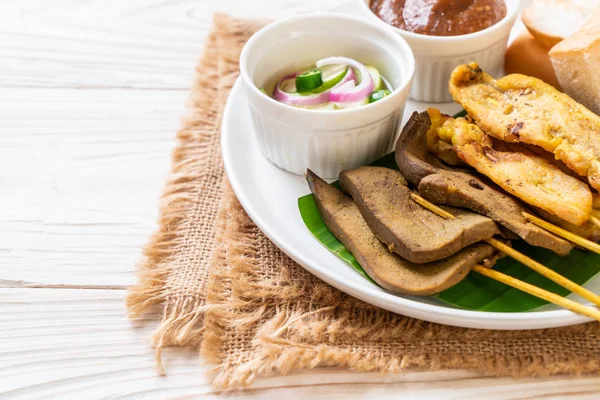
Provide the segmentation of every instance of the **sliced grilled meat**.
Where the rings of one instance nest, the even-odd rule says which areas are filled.
[[[523,203],[508,194],[491,182],[482,178],[475,172],[467,172],[463,169],[455,170],[448,166],[440,169],[439,162],[430,162],[432,155],[428,154],[426,144],[426,134],[431,125],[431,121],[427,112],[419,113],[415,112],[405,126],[396,145],[395,159],[401,172],[411,184],[417,186],[421,196],[436,204],[444,204],[456,207],[467,208],[491,218],[532,245],[547,248],[561,255],[568,254],[573,247],[570,243],[544,230],[529,222],[522,216],[522,211],[532,213]]]
[[[448,211],[457,217],[456,219],[445,219],[415,203],[411,197],[412,192],[400,172],[391,169],[379,167],[360,167],[355,169],[343,171],[339,174],[340,184],[343,191],[352,196],[359,210],[376,237],[388,246],[389,250],[414,263],[426,263],[443,259],[474,243],[487,239],[501,232],[493,219],[469,211],[448,207]]]
[[[371,230],[352,199],[339,190],[330,185],[308,170],[306,176],[319,211],[327,227],[346,247],[354,256],[370,277],[385,289],[402,294],[425,296],[435,294],[460,282],[476,264],[491,266],[496,260],[498,253],[489,245],[480,243],[472,245],[444,260],[425,264],[412,263],[393,253],[379,240]]]

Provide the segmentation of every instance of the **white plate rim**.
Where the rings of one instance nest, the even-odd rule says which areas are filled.
[[[264,216],[260,215],[253,203],[248,186],[240,176],[240,169],[249,167],[245,165],[237,166],[235,157],[236,131],[231,128],[232,120],[239,112],[232,107],[239,99],[243,104],[247,104],[240,79],[238,78],[225,105],[221,127],[221,150],[225,170],[233,190],[242,206],[256,225],[270,240],[293,260],[312,274],[340,290],[366,302],[396,313],[433,322],[468,328],[508,330],[521,330],[550,328],[573,325],[588,322],[592,319],[564,309],[513,313],[485,312],[460,309],[447,306],[423,303],[386,292],[377,291],[368,285],[356,284],[339,279],[326,268],[321,267],[294,248],[293,242],[277,234],[276,227],[271,226]],[[351,0],[333,7],[328,11],[354,15],[358,12],[356,0]],[[252,141],[256,141],[251,121],[247,121],[247,129],[253,132],[245,132]],[[523,29],[519,21],[513,29],[511,36]],[[310,232],[306,228],[306,234],[314,238]],[[323,246],[315,238],[316,246]],[[420,106],[427,107],[426,103],[419,103]]]
[[[590,321],[591,319],[566,310],[535,311],[515,313],[485,312],[467,310],[423,303],[386,292],[376,291],[368,285],[362,285],[342,280],[326,268],[321,267],[295,248],[292,241],[278,234],[276,227],[272,226],[264,216],[257,212],[248,187],[240,175],[241,168],[249,168],[249,165],[236,165],[236,148],[236,131],[230,127],[234,118],[240,114],[232,105],[237,101],[247,102],[239,77],[232,89],[230,96],[225,106],[221,128],[221,150],[225,170],[233,190],[242,206],[259,229],[278,247],[297,263],[313,274],[333,286],[364,301],[393,312],[433,322],[469,328],[518,330],[550,328],[577,324]],[[256,141],[254,133],[246,132],[250,140]],[[305,234],[313,236],[307,229]],[[322,246],[316,239],[315,245]],[[250,122],[247,130],[252,129]]]

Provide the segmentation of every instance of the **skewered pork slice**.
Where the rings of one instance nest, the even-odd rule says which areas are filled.
[[[446,118],[437,125],[434,122],[428,132],[428,144],[431,136],[437,134],[438,139],[452,144],[452,149],[460,159],[490,179],[506,191],[531,205],[544,210],[575,225],[582,225],[589,219],[592,209],[592,194],[588,185],[576,178],[563,172],[557,165],[523,147],[515,151],[494,147],[494,140],[475,124],[464,118]],[[440,112],[435,109],[429,109],[428,114],[435,117]]]
[[[475,172],[467,172],[463,169],[456,170],[448,166],[441,168],[433,155],[428,153],[426,139],[427,133],[431,126],[431,121],[427,112],[419,113],[415,112],[405,126],[396,145],[395,158],[401,173],[410,183],[417,187],[421,196],[434,203],[469,209],[491,218],[532,245],[547,248],[561,255],[568,254],[573,247],[570,243],[544,230],[529,222],[523,217],[522,212],[531,212],[524,204],[495,185],[481,177]]]
[[[457,66],[450,76],[449,88],[454,100],[461,104],[481,129],[495,138],[508,142],[519,142],[538,146],[553,154],[579,175],[586,177],[593,188],[600,191],[600,117],[555,88],[536,78],[518,74],[512,74],[496,80],[481,70],[476,63]]]
[[[413,263],[425,263],[439,260],[447,257],[474,243],[490,238],[500,233],[498,226],[492,219],[467,210],[447,207],[447,211],[456,216],[456,219],[445,219],[420,206],[411,199],[412,192],[400,172],[386,168],[365,166],[350,170],[342,171],[339,176],[340,185],[343,191],[352,196],[359,210],[374,234],[394,252]]]
[[[418,264],[412,263],[389,251],[386,245],[379,241],[369,227],[351,198],[321,179],[308,169],[306,177],[314,197],[317,207],[327,227],[332,233],[353,255],[369,276],[385,289],[402,294],[415,295],[432,295],[453,286],[465,278],[474,266],[480,264],[491,266],[499,255],[494,248],[486,244],[480,243],[472,245],[446,259],[426,264]]]

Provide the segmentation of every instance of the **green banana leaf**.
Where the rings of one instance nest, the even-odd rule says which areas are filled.
[[[466,278],[456,285],[434,296],[441,301],[463,309],[494,312],[521,312],[535,309],[549,303],[545,301],[476,273],[471,272]],[[583,284],[600,272],[600,255],[575,249],[568,256],[560,257],[548,250],[528,245],[523,241],[514,241],[513,247],[576,283]],[[312,193],[298,199],[298,205],[303,221],[311,233],[327,248],[353,267],[356,271],[372,282],[366,273],[353,256],[333,235],[325,225],[318,211]],[[494,269],[536,286],[563,296],[569,295],[569,291],[508,257],[505,257],[496,263]],[[376,161],[371,165],[397,169],[393,153]]]

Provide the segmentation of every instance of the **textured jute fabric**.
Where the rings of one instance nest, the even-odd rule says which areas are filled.
[[[247,215],[236,198],[224,174],[219,144],[220,122],[225,101],[238,73],[239,52],[244,43],[261,24],[217,15],[202,58],[197,69],[197,78],[192,89],[188,109],[173,157],[172,171],[163,194],[158,231],[147,246],[144,259],[139,266],[139,284],[131,289],[128,298],[128,307],[133,318],[156,306],[163,306],[163,316],[154,338],[159,364],[161,351],[168,346],[190,346],[200,349],[202,357],[215,365],[213,378],[215,386],[227,388],[247,386],[257,375],[267,375],[320,366],[334,366],[363,371],[398,372],[407,368],[431,369],[454,368],[473,369],[489,375],[506,376],[545,376],[555,374],[596,373],[600,371],[600,324],[592,323],[559,329],[509,332],[455,328],[421,321],[388,312],[353,298],[320,281],[291,260],[266,238]],[[244,134],[253,134],[250,126]]]

